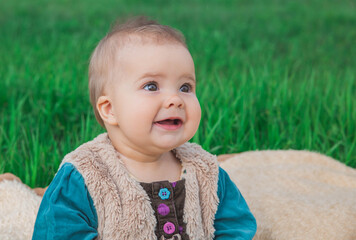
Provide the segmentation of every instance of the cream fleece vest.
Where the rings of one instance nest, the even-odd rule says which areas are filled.
[[[152,240],[157,239],[155,235],[156,220],[154,215],[154,211],[151,206],[149,198],[140,184],[130,176],[127,170],[106,133],[100,135],[93,140],[82,145],[72,152],[66,155],[62,163],[69,162],[73,164],[83,177],[86,185],[95,205],[98,218],[98,239],[111,240],[121,239],[130,240]],[[186,194],[183,220],[187,225],[186,231],[191,240],[204,240],[213,239],[215,230],[213,224],[219,201],[217,194],[218,180],[218,163],[216,157],[205,151],[198,144],[186,143],[172,151],[181,162],[187,172],[185,176],[186,182]]]

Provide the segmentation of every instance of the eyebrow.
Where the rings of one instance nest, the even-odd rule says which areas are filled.
[[[163,74],[155,73],[145,73],[145,74],[138,78],[138,80],[141,80],[145,78],[150,78],[150,77],[152,78],[157,77],[161,77],[165,76]]]
[[[196,80],[194,76],[190,74],[184,74],[183,73],[182,78],[186,78],[191,80],[195,82]]]
[[[140,77],[139,77],[137,81],[139,81],[145,78],[153,78],[158,77],[162,77],[166,76],[164,74],[156,73],[146,73],[144,74]],[[195,82],[196,81],[195,77],[191,74],[184,74],[179,78],[185,78],[191,80]]]

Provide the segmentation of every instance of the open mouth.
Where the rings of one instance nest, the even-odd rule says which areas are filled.
[[[164,120],[155,122],[157,123],[165,125],[178,125],[182,123],[182,120],[178,119],[166,119]]]
[[[154,124],[163,128],[167,130],[175,130],[181,127],[183,123],[184,122],[180,119],[178,118],[174,118],[172,119],[165,119],[160,121],[154,122]]]

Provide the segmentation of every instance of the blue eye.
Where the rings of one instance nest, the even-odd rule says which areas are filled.
[[[190,92],[192,88],[190,84],[184,84],[180,87],[180,91],[182,92],[186,92],[186,93]]]
[[[150,83],[146,84],[143,88],[148,91],[157,91],[158,89],[158,87],[156,83]]]

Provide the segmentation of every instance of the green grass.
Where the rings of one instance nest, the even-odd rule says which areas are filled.
[[[13,172],[31,186],[45,186],[51,181],[64,155],[103,131],[95,121],[88,99],[87,82],[87,65],[91,51],[108,30],[114,19],[141,14],[151,16],[163,23],[176,27],[184,33],[196,65],[198,84],[197,92],[202,108],[202,119],[200,127],[193,140],[214,154],[229,153],[260,149],[305,149],[326,154],[352,167],[356,167],[356,51],[354,43],[356,36],[356,2],[347,0],[333,1],[318,0],[306,1],[253,0],[233,1],[194,0],[186,1],[122,1],[106,0],[102,1],[84,0],[71,1],[20,0],[16,1],[1,1],[0,8],[0,172]]]

